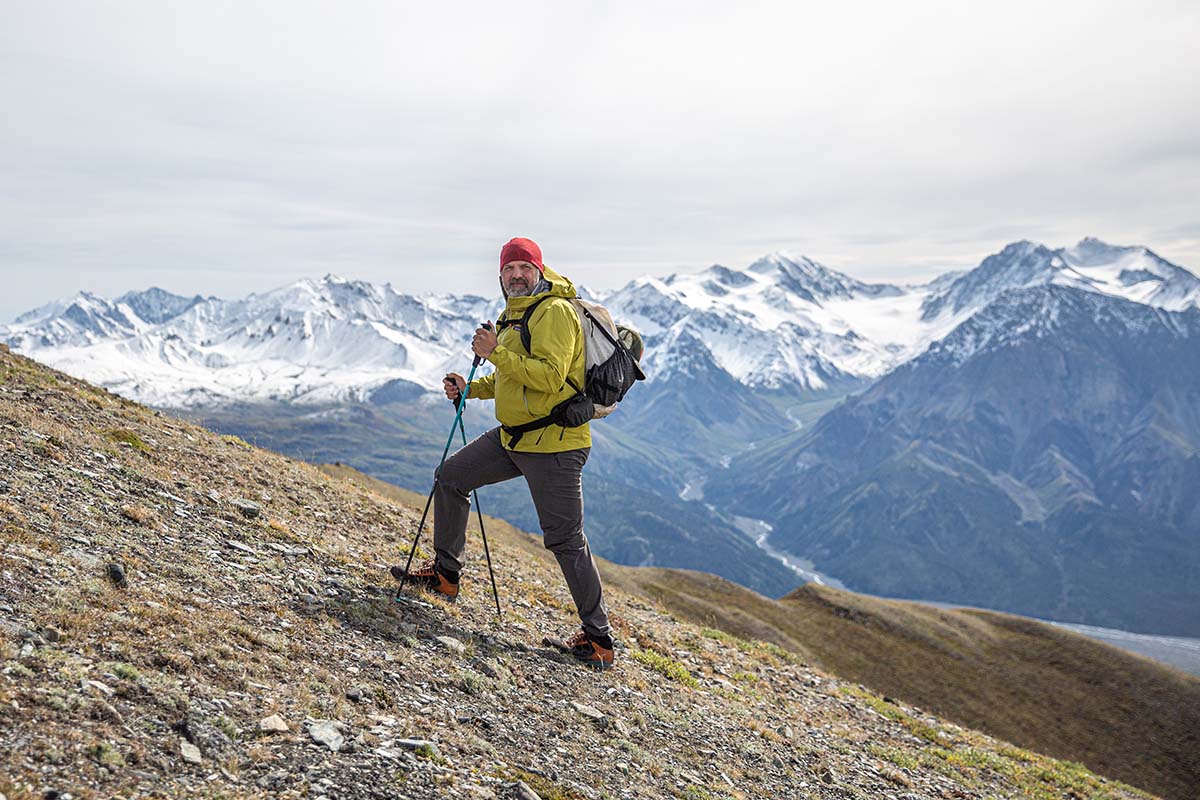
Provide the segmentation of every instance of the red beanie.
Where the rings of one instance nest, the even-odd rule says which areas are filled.
[[[503,246],[500,256],[500,265],[501,269],[507,263],[514,261],[527,261],[535,265],[540,272],[544,272],[544,266],[542,262],[542,253],[538,245],[530,239],[516,236]]]

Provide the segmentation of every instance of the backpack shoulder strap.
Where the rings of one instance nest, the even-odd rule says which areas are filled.
[[[530,304],[519,319],[505,319],[498,321],[498,327],[502,329],[520,324],[519,332],[522,344],[527,352],[532,355],[530,321],[535,310],[544,302],[555,297],[547,294]]]

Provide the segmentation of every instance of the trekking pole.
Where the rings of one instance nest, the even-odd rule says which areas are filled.
[[[477,490],[473,490],[473,496],[486,557],[498,618],[502,621],[502,615],[494,573],[480,505],[478,499]],[[459,422],[459,429],[461,433],[464,446],[467,444],[467,438],[465,432],[465,427],[460,417]]]
[[[440,475],[440,471],[446,459],[457,428],[461,425],[461,419],[471,382],[478,367],[484,359],[476,354],[466,381],[466,385],[460,393],[455,419],[442,454],[432,487],[426,502],[401,580],[396,596],[398,598],[403,590],[407,579],[420,537],[424,527]]]

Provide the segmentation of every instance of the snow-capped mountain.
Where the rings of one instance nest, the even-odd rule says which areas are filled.
[[[1007,291],[1048,284],[1069,286],[1175,311],[1200,305],[1200,279],[1188,271],[1163,259],[1145,247],[1121,247],[1109,245],[1094,238],[1085,238],[1073,247],[1053,250],[1032,242],[1016,242],[984,260],[980,266],[931,294],[922,304],[923,319],[932,320],[952,313],[975,312]]]
[[[185,407],[251,400],[318,402],[365,398],[384,387],[434,387],[445,370],[461,370],[471,331],[478,320],[495,316],[499,303],[479,297],[405,295],[392,288],[330,275],[319,281],[305,280],[240,300],[179,296],[157,289],[128,293],[113,301],[88,293],[32,311],[0,329],[1,340],[52,365],[153,405]],[[640,278],[601,299],[618,318],[641,328],[647,343],[645,366],[652,381],[668,381],[702,363],[749,387],[800,393],[846,388],[880,376],[917,355],[1006,292],[1038,285],[1065,285],[1175,311],[1200,305],[1200,279],[1143,247],[1117,247],[1087,238],[1070,248],[1052,249],[1030,242],[1013,243],[967,272],[945,274],[924,285],[867,284],[802,256],[774,253],[738,270],[717,264],[699,273]]]
[[[232,302],[213,298],[183,298],[158,289],[126,294],[114,302],[84,292],[65,303],[51,305],[25,315],[0,333],[14,348],[138,400],[162,406],[187,407],[243,400],[277,400],[309,402],[364,398],[381,387],[407,381],[431,387],[448,368],[461,368],[463,344],[478,320],[489,316],[489,302],[480,297],[432,296],[416,297],[396,292],[390,285],[379,286],[329,275],[319,281],[303,280],[276,290]]]
[[[679,340],[682,330],[696,333],[718,366],[751,387],[820,390],[850,381],[877,377],[918,354],[1006,292],[1041,285],[1065,285],[1175,311],[1200,305],[1200,279],[1143,247],[1115,247],[1088,237],[1071,248],[1053,250],[1031,242],[1012,243],[971,271],[947,273],[924,285],[866,284],[805,258],[775,252],[740,271],[717,265],[699,273],[637,280],[605,299],[615,315],[639,325],[647,339],[647,369],[661,379],[688,367],[695,357]]]
[[[777,253],[760,259],[741,272],[717,264],[700,273],[637,279],[604,299],[614,316],[638,326],[647,342],[646,366],[651,374],[663,379],[686,369],[695,356],[689,350],[699,341],[715,363],[739,381],[753,387],[821,390],[841,382],[879,375],[896,361],[903,346],[886,338],[863,336],[852,321],[857,313],[874,306],[885,315],[898,315],[906,304],[913,307],[906,316],[915,317],[914,290],[887,285],[867,285],[806,258]]]
[[[9,327],[8,342],[18,349],[54,349],[70,347],[84,347],[102,342],[137,335],[180,314],[204,300],[201,296],[188,298],[175,295],[157,288],[152,288],[143,292],[130,292],[112,301],[87,292],[81,292],[69,301],[52,303],[22,315]]]
[[[1107,301],[1114,296],[1109,293],[1070,291],[1081,287],[1052,283],[1004,293],[949,334],[935,343],[921,356],[921,360],[931,364],[959,366],[984,353],[1014,346],[1024,340],[1062,337],[1065,330],[1076,336],[1090,329],[1095,329],[1097,337],[1114,337],[1113,330],[1127,336],[1160,326],[1173,338],[1200,341],[1200,315],[1192,308],[1179,313],[1137,302],[1116,303]]]

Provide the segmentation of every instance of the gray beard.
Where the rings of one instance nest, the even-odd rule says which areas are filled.
[[[526,288],[510,289],[504,286],[503,282],[501,281],[502,292],[506,298],[511,297],[523,297],[545,292],[550,291],[551,285],[549,281],[542,277],[532,285]]]

